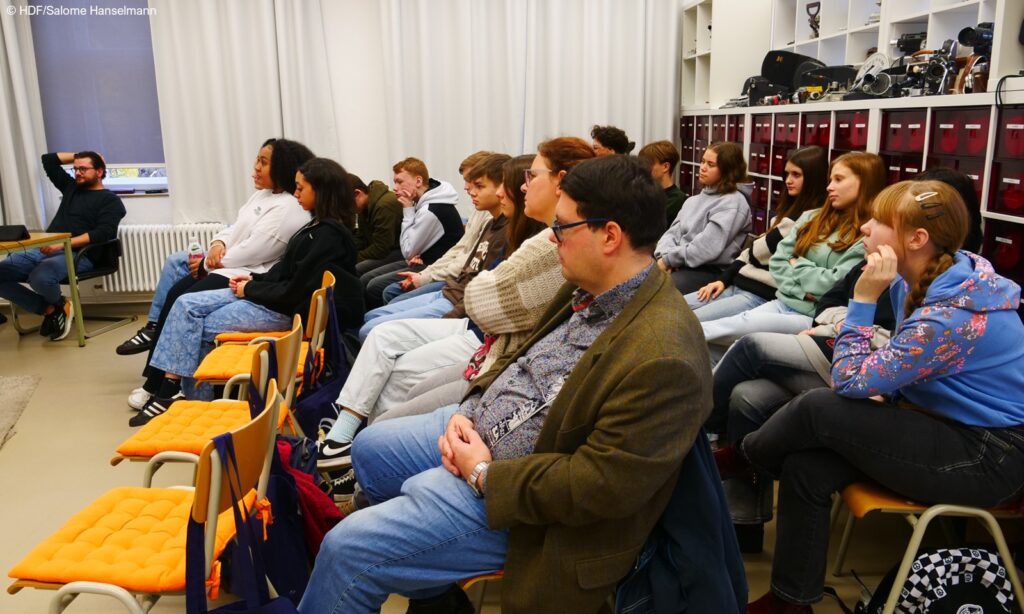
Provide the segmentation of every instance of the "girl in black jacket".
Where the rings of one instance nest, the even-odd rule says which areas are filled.
[[[183,295],[175,302],[154,350],[150,365],[154,377],[165,376],[158,392],[128,424],[139,427],[166,410],[174,400],[184,398],[180,384],[181,378],[191,376],[219,333],[230,331],[261,331],[288,330],[294,314],[306,315],[312,292],[319,287],[325,270],[355,275],[356,248],[351,229],[354,223],[355,209],[353,193],[346,170],[335,161],[315,157],[303,164],[296,174],[296,198],[302,207],[313,214],[313,220],[291,237],[281,260],[265,273],[235,276],[230,282],[230,288]]]

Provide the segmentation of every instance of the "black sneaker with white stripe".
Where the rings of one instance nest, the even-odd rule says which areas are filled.
[[[334,501],[338,503],[351,501],[353,497],[357,481],[353,469],[350,468],[338,477],[333,477],[329,480],[325,482],[325,489],[332,497]]]
[[[115,352],[119,355],[131,355],[148,351],[150,350],[154,343],[156,338],[156,322],[148,322],[145,326],[137,331],[135,335],[117,347]]]
[[[53,329],[49,337],[51,341],[60,341],[67,337],[70,332],[75,315],[70,301],[62,297],[62,301],[53,312],[52,317]]]
[[[173,397],[167,398],[153,397],[146,403],[141,411],[129,420],[129,426],[134,427],[142,426],[146,424],[151,420],[167,411],[174,402],[185,399],[185,395],[179,391]]]
[[[325,439],[317,443],[317,469],[322,471],[325,470],[336,469],[351,466],[351,454],[352,442],[341,443],[330,439]]]

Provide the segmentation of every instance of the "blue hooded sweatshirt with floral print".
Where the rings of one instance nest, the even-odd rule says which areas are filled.
[[[897,318],[897,326],[889,343],[875,352],[870,349],[875,303],[850,302],[847,317],[836,339],[832,373],[834,389],[843,396],[858,398],[886,395],[896,402],[901,400],[963,424],[993,428],[1024,425],[1024,326],[1016,312],[1020,299],[1020,286],[995,273],[989,261],[972,253],[961,251],[955,255],[953,265],[934,280],[928,289],[922,305],[908,316],[901,314],[909,288],[899,276],[889,288]]]

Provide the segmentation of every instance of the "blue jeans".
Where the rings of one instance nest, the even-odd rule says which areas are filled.
[[[185,294],[176,300],[159,336],[150,361],[150,365],[165,372],[190,377],[211,348],[215,337],[222,332],[237,331],[245,332],[287,330],[291,322],[291,318],[250,301],[237,298],[229,288]]]
[[[705,338],[709,344],[727,345],[746,334],[757,332],[774,332],[794,334],[813,326],[812,318],[791,308],[781,301],[776,299],[734,315],[711,320],[700,318]]]
[[[358,334],[360,342],[364,342],[372,329],[382,323],[393,320],[402,319],[427,319],[440,318],[453,309],[453,304],[444,297],[441,292],[422,294],[405,300],[382,306],[367,312],[364,317],[364,324],[360,329]]]
[[[166,259],[160,274],[147,318],[149,322],[157,322],[169,291],[177,282],[190,274],[188,266],[188,255],[184,250],[170,254]]]
[[[44,256],[38,249],[12,254],[0,263],[0,297],[8,300],[26,310],[36,314],[43,314],[47,306],[60,304],[61,300],[60,284],[67,276],[66,256],[62,250],[51,256]],[[76,266],[76,273],[81,274],[92,270],[95,266],[86,258],[81,258]],[[21,282],[28,282],[29,287],[25,287]]]
[[[440,594],[455,581],[504,568],[508,531],[488,529],[484,500],[474,496],[468,485],[441,467],[437,441],[457,407],[453,404],[424,415],[403,418],[372,425],[360,433],[353,444],[353,465],[358,479],[372,505],[350,515],[332,529],[324,539],[299,609],[304,614],[329,614],[377,612],[391,593],[422,599]]]
[[[441,290],[445,285],[446,281],[434,281],[409,291],[403,291],[399,282],[392,283],[386,287],[383,293],[383,299],[386,304],[405,300],[412,297]]]
[[[739,289],[735,286],[728,286],[717,298],[704,302],[698,300],[696,292],[685,295],[684,298],[699,320],[703,322],[735,315],[764,304],[767,300],[754,293]]]

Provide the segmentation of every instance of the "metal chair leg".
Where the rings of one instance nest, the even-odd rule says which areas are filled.
[[[38,331],[41,325],[30,326],[26,327],[21,324],[18,313],[19,311],[17,307],[14,303],[10,303],[11,314],[12,314],[11,320],[13,328],[22,336],[34,333]]]
[[[857,520],[852,510],[848,510],[847,515],[846,522],[833,565],[832,571],[832,575],[838,577],[843,575],[842,567],[843,567],[854,525]]]
[[[992,535],[998,551],[1008,575],[1018,604],[1023,603],[1024,591],[1017,570],[1002,532],[994,516],[986,510],[948,504],[940,504],[928,508],[917,520],[914,526],[914,530],[906,549],[891,590],[884,607],[883,614],[893,614],[904,584],[918,552],[926,530],[931,521],[940,516],[965,516],[978,518]]]

